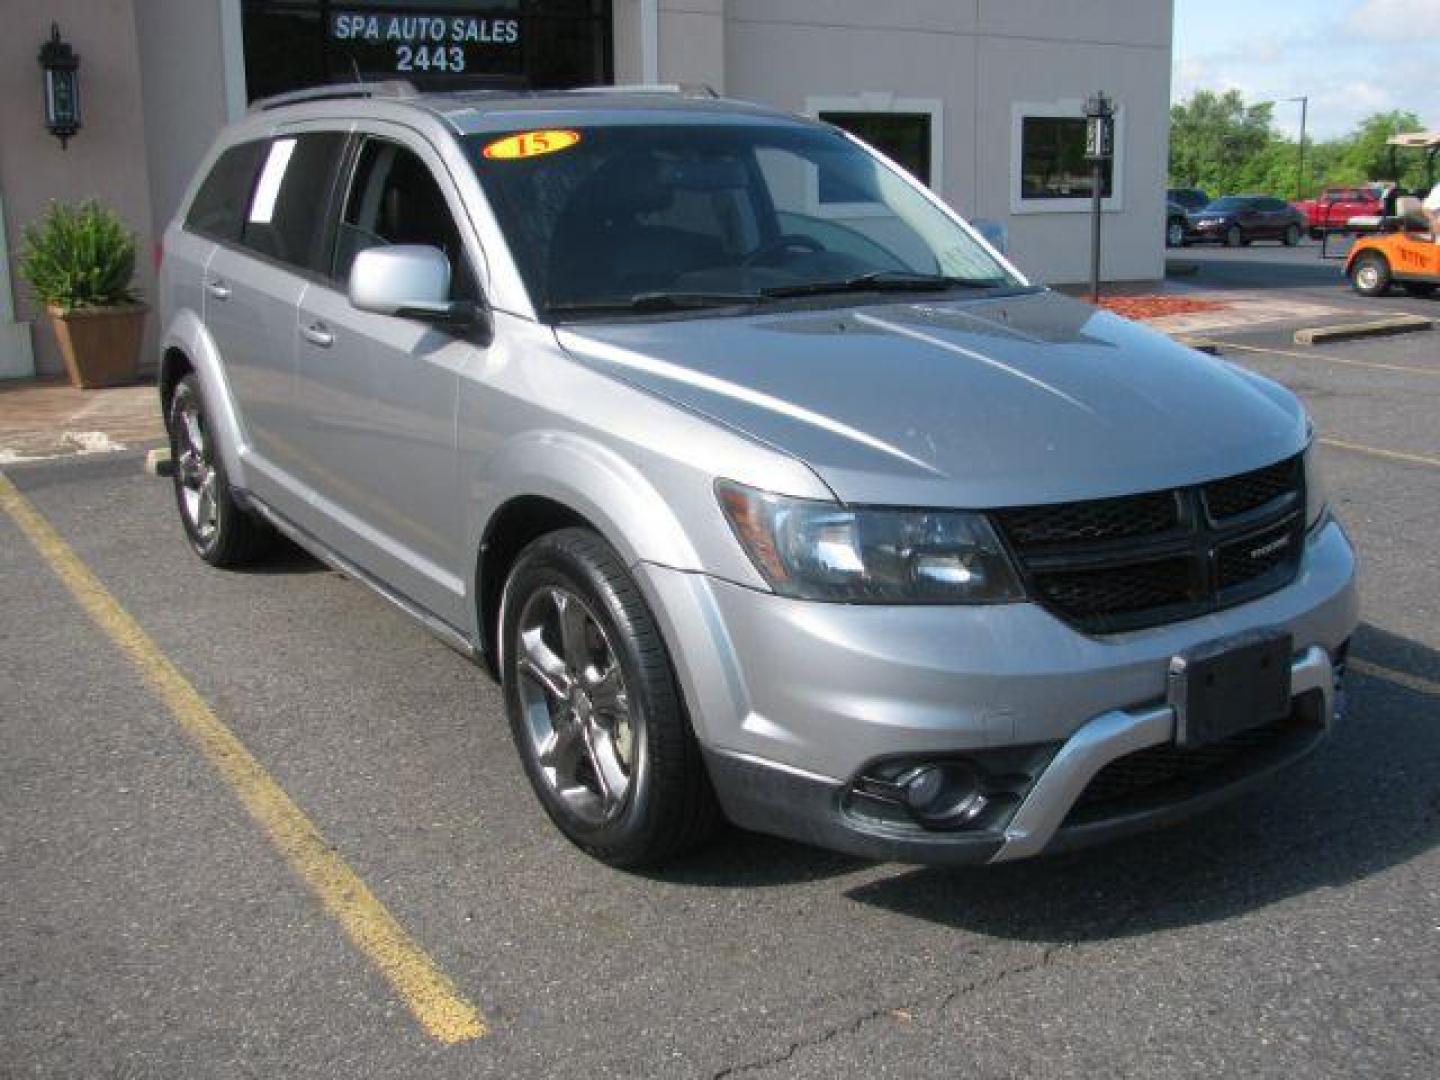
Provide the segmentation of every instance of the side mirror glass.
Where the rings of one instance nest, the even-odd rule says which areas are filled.
[[[391,245],[365,249],[356,255],[351,267],[348,284],[349,302],[357,309],[385,315],[439,322],[458,323],[473,322],[477,316],[476,304],[450,300],[451,269],[449,260],[439,248],[423,245]]]
[[[979,219],[971,222],[972,227],[998,252],[1002,255],[1008,255],[1008,226],[1003,222],[985,219]]]

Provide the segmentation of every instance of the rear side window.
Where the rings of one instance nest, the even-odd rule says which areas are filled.
[[[254,184],[252,196],[242,226],[241,241],[244,246],[260,254],[301,269],[313,269],[318,265],[326,209],[336,173],[336,166],[345,144],[346,135],[339,132],[320,132],[278,138],[271,142]]]
[[[186,215],[185,226],[187,230],[221,240],[238,240],[256,173],[267,144],[263,142],[250,142],[234,146],[222,153],[200,187]]]

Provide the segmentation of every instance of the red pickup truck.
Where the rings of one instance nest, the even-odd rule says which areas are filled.
[[[1370,186],[1360,187],[1340,187],[1324,189],[1316,198],[1293,203],[1295,207],[1305,214],[1308,220],[1309,235],[1314,239],[1320,238],[1325,231],[1333,232],[1344,231],[1350,218],[1358,216],[1373,216],[1382,214],[1381,189]]]

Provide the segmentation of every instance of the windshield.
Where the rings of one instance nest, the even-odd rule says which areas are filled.
[[[1212,211],[1227,211],[1245,209],[1251,205],[1251,200],[1240,197],[1222,197],[1211,202],[1205,209]]]
[[[538,310],[553,316],[588,310],[736,305],[773,297],[902,288],[970,288],[1021,284],[969,234],[877,158],[833,130],[795,125],[734,124],[616,125],[541,132],[496,132],[466,137],[472,160]]]

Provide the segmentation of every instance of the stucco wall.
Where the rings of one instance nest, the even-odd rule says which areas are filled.
[[[154,289],[149,245],[152,229],[145,132],[132,0],[0,0],[0,156],[0,190],[4,196],[7,236],[11,260],[16,257],[22,227],[42,215],[49,201],[98,197],[114,208],[138,235],[142,246],[137,263],[137,284],[148,296]],[[53,20],[81,57],[80,78],[83,128],[65,150],[44,128],[41,71],[36,57]],[[28,290],[16,277],[17,318],[33,320],[36,368],[44,374],[62,370],[54,337],[42,313],[38,320]],[[144,358],[149,359],[155,334],[152,318]]]
[[[146,147],[151,190],[151,210],[156,229],[162,232],[188,185],[194,169],[227,119],[221,0],[134,0],[145,122],[151,137]]]
[[[1163,0],[1081,0],[1063,5],[1049,0],[837,0],[724,0],[726,90],[730,95],[804,112],[807,98],[864,95],[943,100],[943,171],[937,186],[944,198],[968,216],[1006,222],[1014,260],[1038,279],[1056,283],[1078,282],[1088,275],[1088,216],[1082,212],[1011,214],[1013,106],[1017,103],[1077,102],[1097,89],[1110,93],[1125,109],[1122,207],[1106,214],[1103,273],[1108,279],[1145,280],[1163,277],[1163,194],[1167,153],[1172,4]],[[666,63],[662,47],[662,68],[670,79],[695,77]],[[712,11],[721,0],[676,0]]]

